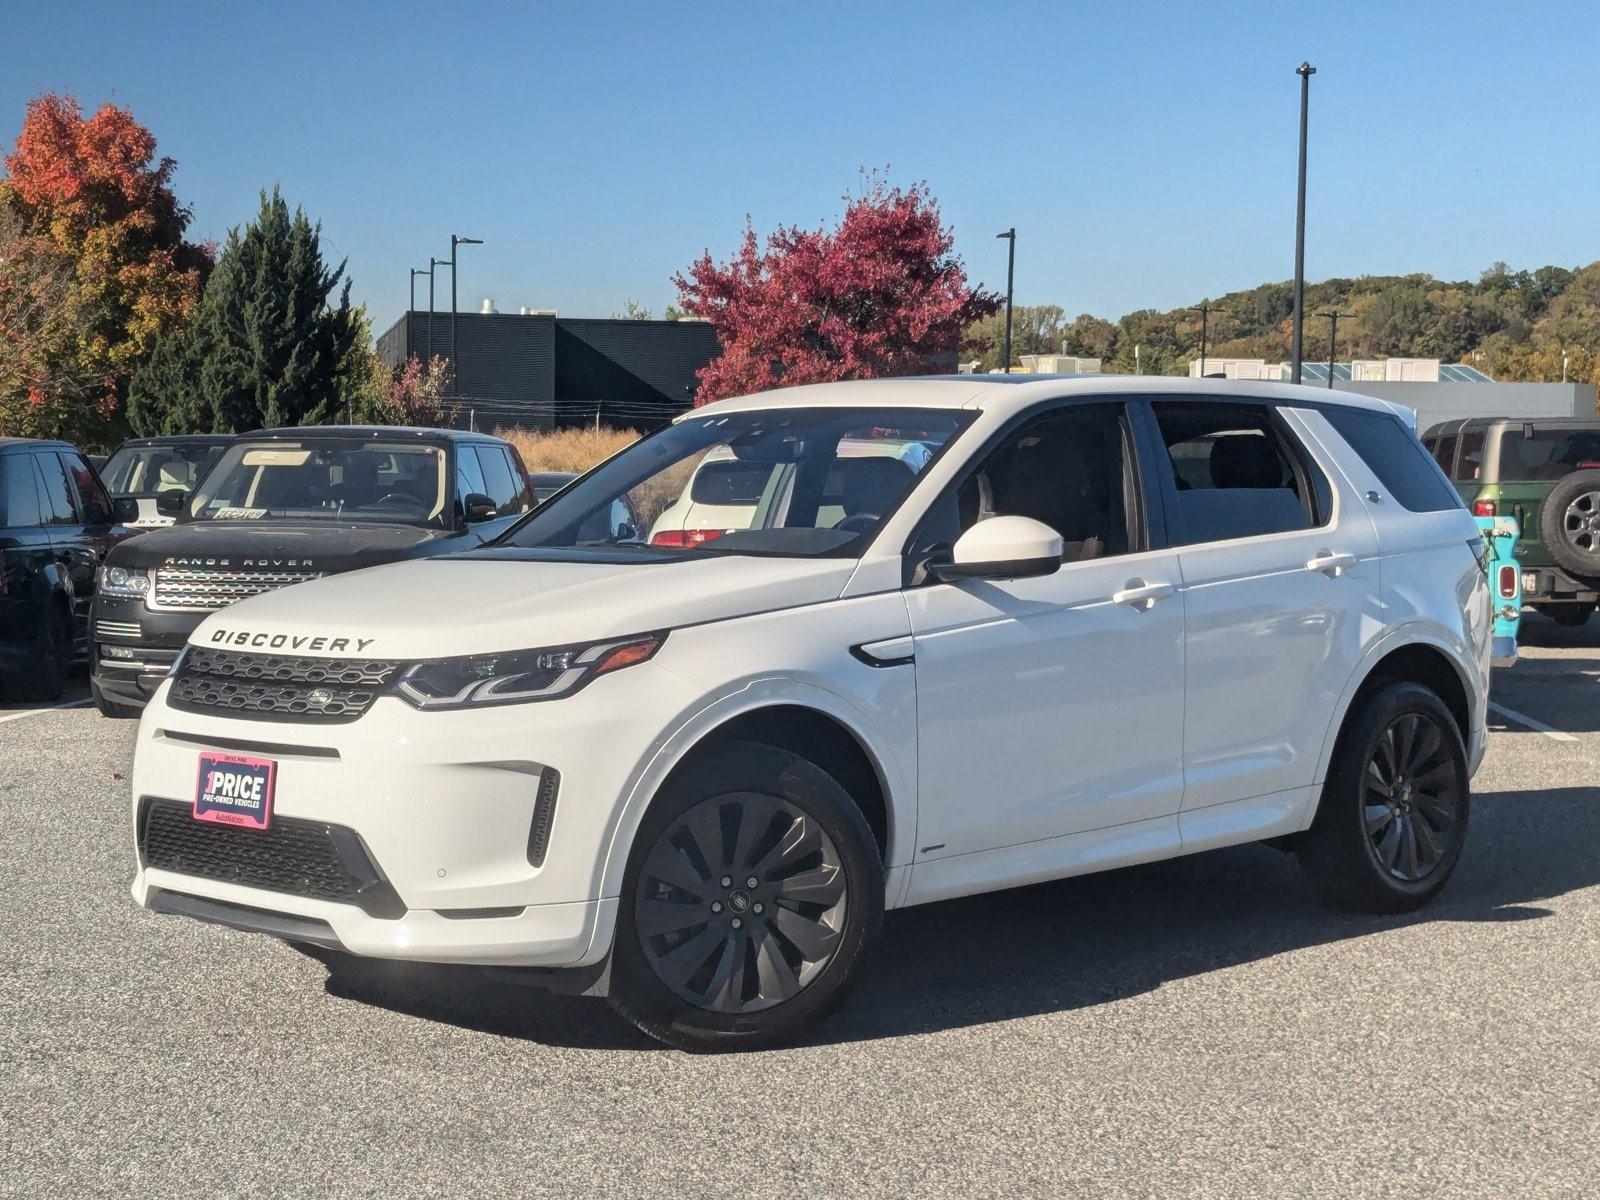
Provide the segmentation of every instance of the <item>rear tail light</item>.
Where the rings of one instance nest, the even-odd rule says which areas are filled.
[[[1499,596],[1504,599],[1511,599],[1515,597],[1518,587],[1517,569],[1511,565],[1502,565],[1499,569],[1498,575],[1499,579],[1498,586]]]
[[[651,538],[651,545],[671,547],[690,547],[697,546],[720,537],[726,531],[718,529],[691,529],[689,530],[665,530],[655,533]]]
[[[1475,502],[1473,508],[1474,515],[1480,517],[1494,517],[1496,514],[1496,504],[1494,500],[1490,500],[1480,499]]]

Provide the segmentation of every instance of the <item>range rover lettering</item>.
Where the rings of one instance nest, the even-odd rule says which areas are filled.
[[[549,988],[603,995],[651,1036],[690,1050],[763,1045],[793,1037],[838,1003],[870,955],[886,910],[1265,839],[1293,850],[1323,897],[1354,910],[1397,913],[1427,902],[1452,875],[1468,829],[1470,777],[1484,752],[1491,613],[1484,544],[1472,517],[1395,407],[1346,392],[1212,380],[1017,377],[882,381],[799,387],[701,407],[575,480],[488,547],[261,594],[201,623],[140,727],[131,794],[138,904],[354,955],[514,968]],[[739,464],[738,499],[715,512],[716,537],[657,539],[663,512],[683,513],[700,463]],[[615,524],[619,501],[640,521]]]
[[[473,548],[503,532],[532,506],[532,492],[524,466],[512,445],[487,435],[382,427],[315,427],[271,430],[233,438],[193,493],[177,488],[163,490],[157,499],[175,523],[128,540],[109,556],[102,568],[93,624],[92,693],[101,712],[109,716],[135,716],[169,669],[186,639],[208,614],[249,596],[370,565]]]

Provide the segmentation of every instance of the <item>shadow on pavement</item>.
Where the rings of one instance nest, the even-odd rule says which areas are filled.
[[[875,957],[845,1006],[806,1040],[813,1045],[927,1033],[1103,1004],[1155,989],[1170,981],[1271,957],[1289,951],[1424,922],[1536,920],[1551,914],[1539,902],[1600,883],[1600,791],[1597,787],[1486,793],[1475,797],[1469,846],[1453,879],[1434,905],[1403,917],[1351,916],[1326,909],[1315,901],[1291,856],[1257,845],[890,913]],[[487,979],[475,969],[374,962],[335,956],[326,985],[330,994],[470,1029],[554,1045],[596,1049],[659,1049],[596,1000],[565,998]]]

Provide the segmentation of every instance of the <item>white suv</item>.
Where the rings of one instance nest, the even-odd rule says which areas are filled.
[[[687,1049],[755,1045],[790,1036],[836,1003],[869,954],[885,910],[1263,839],[1295,849],[1319,893],[1352,908],[1390,912],[1417,906],[1441,889],[1459,858],[1468,822],[1469,778],[1484,750],[1491,614],[1479,530],[1397,409],[1356,395],[1222,380],[963,378],[811,385],[697,409],[577,480],[488,549],[330,577],[247,600],[207,619],[143,716],[132,780],[139,904],[364,956],[517,967],[545,986],[602,994],[653,1036]],[[701,544],[651,545],[643,532],[711,454],[769,476],[739,527]],[[872,440],[926,446],[927,454],[861,454]],[[641,514],[639,530],[609,520],[617,500]]]

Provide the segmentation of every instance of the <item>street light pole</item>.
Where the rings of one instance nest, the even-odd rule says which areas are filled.
[[[1004,373],[1009,374],[1011,370],[1012,351],[1014,258],[1016,231],[1012,226],[1006,231],[995,236],[1008,241],[1008,263],[1005,330],[1004,337]]]
[[[450,263],[452,275],[451,288],[451,373],[450,384],[452,397],[456,397],[458,393],[459,370],[457,359],[457,247],[461,245],[482,244],[481,239],[459,236],[452,233]]]
[[[445,261],[430,256],[429,283],[429,319],[427,325],[426,343],[427,361],[426,373],[431,372],[432,367],[433,351],[432,334],[434,323],[435,302],[434,297],[434,275],[438,266],[445,265]]]
[[[410,320],[416,309],[415,284],[416,276],[425,275],[430,278],[430,291],[432,286],[432,269],[431,264],[428,270],[410,268],[410,300],[407,317],[408,326],[407,331],[406,346],[408,357],[411,352],[411,331]],[[431,301],[430,303],[430,325],[431,323]],[[428,332],[431,340],[431,327]],[[426,370],[426,361],[423,368]]]
[[[1327,387],[1332,390],[1334,379],[1334,367],[1336,359],[1336,348],[1337,326],[1339,319],[1346,314],[1336,310],[1316,314],[1330,320],[1330,332]]]
[[[1199,377],[1203,379],[1206,375],[1206,355],[1208,335],[1208,321],[1209,313],[1212,309],[1207,300],[1195,310],[1200,313],[1202,320],[1200,351],[1200,370]]]
[[[1301,77],[1301,87],[1295,261],[1293,293],[1293,305],[1291,382],[1298,385],[1302,380],[1302,361],[1304,306],[1304,252],[1309,82],[1316,69],[1308,62],[1303,62],[1295,72]]]

